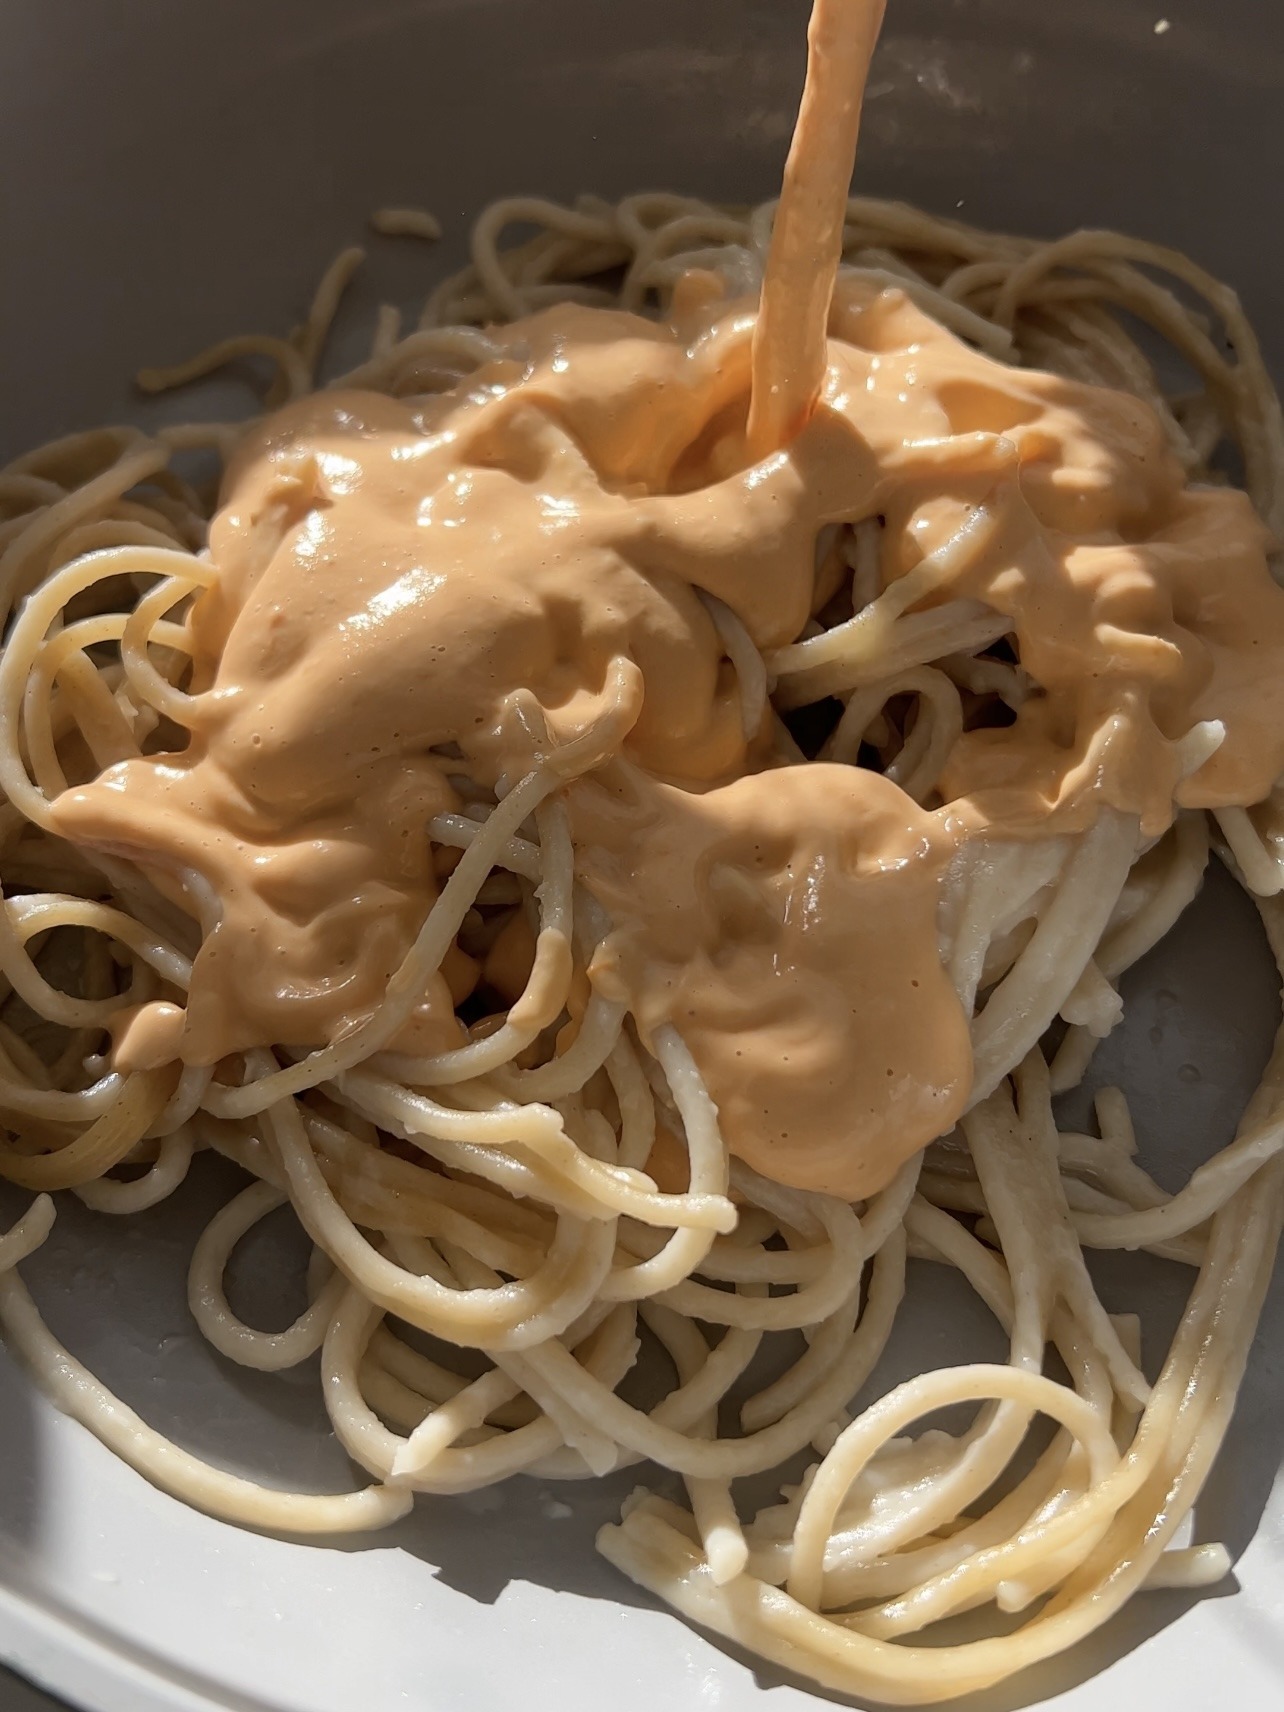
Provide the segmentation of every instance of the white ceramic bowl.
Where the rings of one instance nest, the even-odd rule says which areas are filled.
[[[436,254],[384,244],[343,318],[353,333],[379,294],[410,298],[459,255],[468,221],[493,195],[666,186],[733,200],[769,195],[776,185],[800,79],[806,0],[219,0],[0,0],[0,129],[7,255],[0,273],[0,435],[6,455],[69,428],[144,412],[126,384],[138,364],[179,358],[226,331],[288,326],[325,261],[378,203],[426,203],[450,228]],[[347,1547],[291,1544],[226,1528],[159,1495],[40,1401],[10,1364],[0,1362],[0,1657],[92,1712],[472,1712],[525,1705],[569,1712],[650,1712],[656,1706],[804,1712],[805,1691],[682,1626],[595,1558],[591,1539],[636,1477],[555,1492],[528,1481],[470,1499],[428,1502],[393,1532]],[[1111,224],[1184,247],[1240,286],[1276,358],[1284,354],[1284,242],[1276,204],[1283,153],[1284,13],[1264,0],[893,0],[868,104],[860,184],[989,224],[1051,234],[1078,224]],[[57,1332],[147,1417],[230,1466],[291,1484],[342,1482],[345,1462],[326,1431],[311,1373],[267,1382],[229,1368],[195,1339],[183,1305],[183,1265],[220,1173],[203,1171],[170,1205],[123,1228],[70,1208],[28,1274]],[[1229,1442],[1197,1512],[1197,1536],[1228,1541],[1237,1579],[1211,1597],[1144,1595],[1089,1646],[976,1703],[988,1712],[1042,1701],[1079,1712],[1284,1705],[1284,1504],[1271,1500],[1284,1432],[1284,1301],[1273,1295]],[[1228,884],[1214,882],[1180,932],[1129,981],[1130,1018],[1098,1069],[1132,1087],[1152,1168],[1173,1184],[1228,1134],[1275,1025],[1275,981],[1247,908]],[[925,1266],[878,1383],[974,1349],[996,1352],[983,1318]],[[1158,1333],[1170,1326],[1179,1300],[1168,1268],[1119,1256],[1101,1271],[1112,1306],[1143,1306]],[[245,1258],[260,1291],[270,1292],[281,1261],[265,1239]]]

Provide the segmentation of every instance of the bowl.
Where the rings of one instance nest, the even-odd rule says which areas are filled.
[[[138,399],[128,384],[138,366],[180,358],[230,331],[288,328],[325,263],[379,204],[429,206],[447,229],[434,249],[378,239],[337,327],[338,356],[356,351],[377,300],[411,300],[462,258],[469,221],[496,195],[668,188],[743,202],[776,189],[802,74],[806,0],[369,0],[223,0],[218,6],[121,0],[108,9],[5,0],[0,97],[9,255],[0,280],[0,450],[6,457],[72,428],[123,418],[149,423],[188,415],[191,398]],[[591,1546],[637,1476],[557,1489],[526,1480],[468,1498],[427,1501],[392,1531],[355,1543],[299,1544],[230,1529],[160,1495],[44,1402],[8,1360],[0,1357],[0,1658],[90,1712],[462,1712],[517,1702],[640,1712],[657,1704],[797,1712],[815,1704],[805,1687],[691,1630],[616,1575]],[[1270,203],[1284,158],[1278,115],[1284,84],[1284,13],[1250,0],[1088,0],[1055,9],[1019,0],[892,0],[868,98],[858,186],[991,226],[1052,235],[1081,224],[1114,226],[1184,248],[1240,289],[1279,373],[1284,369],[1284,233]],[[343,1483],[346,1462],[328,1432],[310,1371],[271,1381],[231,1368],[196,1338],[183,1299],[186,1254],[230,1174],[201,1170],[171,1203],[122,1227],[70,1205],[27,1275],[56,1332],[144,1416],[226,1466],[300,1487]],[[1086,1646],[964,1706],[984,1712],[1046,1702],[1070,1712],[1110,1712],[1159,1699],[1173,1712],[1284,1701],[1284,1498],[1273,1497],[1284,1433],[1284,1295],[1270,1298],[1231,1435],[1196,1513],[1196,1538],[1227,1541],[1235,1576],[1212,1594],[1145,1593]],[[1134,1090],[1148,1163],[1171,1186],[1227,1137],[1266,1054],[1279,1009],[1275,977],[1247,904],[1217,873],[1178,931],[1128,979],[1128,1018],[1093,1070]],[[915,1267],[911,1304],[873,1389],[960,1353],[996,1354],[993,1328],[928,1267]],[[1125,1255],[1099,1269],[1106,1301],[1143,1307],[1158,1336],[1172,1325],[1182,1298],[1168,1267]],[[268,1225],[240,1261],[247,1298],[289,1312],[284,1226]],[[251,402],[226,380],[212,388],[210,408],[233,415]]]

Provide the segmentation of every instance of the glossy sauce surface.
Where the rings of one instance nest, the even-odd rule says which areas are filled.
[[[1284,597],[1268,575],[1263,527],[1238,491],[1188,488],[1151,411],[1135,399],[997,363],[963,345],[906,300],[844,276],[831,313],[825,381],[814,413],[786,447],[754,461],[745,447],[756,306],[721,302],[700,279],[678,294],[672,324],[567,306],[494,331],[501,354],[446,395],[402,401],[366,392],[323,391],[265,420],[245,434],[209,537],[218,582],[191,607],[192,737],[183,753],[125,762],[57,800],[54,819],[64,836],[125,853],[162,876],[206,927],[183,1024],[167,1014],[148,1049],[208,1065],[255,1044],[313,1046],[341,1036],[374,1008],[438,891],[427,820],[457,801],[452,776],[503,790],[534,764],[530,697],[559,743],[593,730],[626,683],[637,713],[612,762],[568,791],[579,874],[613,921],[589,977],[635,1010],[643,1035],[674,1022],[706,1078],[732,1150],[780,1181],[861,1198],[888,1180],[903,1157],[949,1128],[969,1094],[967,1019],[940,966],[940,912],[956,857],[974,843],[1082,829],[1104,803],[1136,813],[1153,839],[1181,804],[1257,802],[1284,768]],[[1034,687],[1011,725],[964,734],[945,765],[940,806],[922,809],[886,779],[852,766],[786,765],[769,721],[747,733],[740,685],[704,595],[725,603],[767,657],[783,664],[818,603],[817,545],[828,526],[881,518],[880,585],[927,578],[911,611],[966,597],[998,612]],[[463,1042],[445,970],[399,1047],[422,1052]],[[1203,719],[1226,726],[1220,749],[1185,779],[1175,745]]]

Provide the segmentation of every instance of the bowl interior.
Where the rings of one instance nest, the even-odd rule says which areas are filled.
[[[802,74],[806,0],[658,0],[630,7],[577,0],[224,0],[216,7],[129,0],[70,12],[41,0],[1,0],[0,118],[8,256],[0,277],[0,437],[5,457],[74,428],[123,417],[145,421],[251,408],[234,382],[144,405],[127,385],[138,365],[179,359],[229,331],[287,329],[334,250],[360,238],[372,206],[429,206],[448,229],[440,247],[376,240],[338,332],[355,347],[379,299],[411,302],[464,254],[469,222],[493,196],[663,187],[742,202],[775,193]],[[612,1517],[637,1475],[558,1491],[527,1480],[467,1499],[431,1502],[391,1533],[354,1546],[293,1544],[226,1529],[158,1495],[42,1402],[0,1357],[0,1655],[103,1712],[188,1708],[465,1712],[531,1693],[574,1712],[610,1701],[623,1712],[661,1704],[804,1708],[800,1689],[692,1632],[619,1579],[591,1550],[594,1527]],[[893,0],[870,91],[857,187],[998,227],[1052,235],[1081,224],[1114,226],[1184,248],[1240,289],[1278,366],[1284,367],[1284,230],[1269,208],[1282,158],[1278,112],[1284,85],[1284,13],[1257,0],[1088,0],[1055,9],[1019,0]],[[284,1484],[342,1484],[346,1463],[327,1432],[310,1370],[280,1382],[233,1371],[194,1338],[182,1295],[186,1254],[228,1176],[203,1170],[167,1208],[121,1227],[70,1206],[29,1277],[57,1332],[149,1419],[226,1464]],[[1238,1599],[1147,1595],[1084,1650],[985,1700],[986,1712],[1043,1699],[1084,1712],[1112,1712],[1159,1690],[1177,1712],[1230,1692],[1251,1706],[1284,1693],[1284,1652],[1272,1619],[1284,1564],[1284,1512],[1269,1499],[1280,1458],[1284,1303],[1275,1292],[1230,1443],[1198,1512],[1198,1538],[1226,1538],[1239,1559]],[[1151,1168],[1174,1184],[1226,1137],[1266,1052],[1277,1013],[1274,976],[1244,900],[1216,876],[1189,920],[1129,981],[1130,1019],[1095,1071],[1132,1089]],[[928,1267],[916,1269],[913,1306],[874,1387],[972,1350],[997,1354],[995,1327]],[[1164,1266],[1118,1256],[1101,1270],[1110,1305],[1146,1310],[1159,1348],[1180,1302],[1180,1279]],[[293,1301],[299,1259],[282,1222],[243,1256],[248,1302]]]

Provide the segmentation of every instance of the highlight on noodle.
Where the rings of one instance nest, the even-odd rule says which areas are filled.
[[[1281,409],[1235,295],[1181,255],[1112,233],[1017,239],[848,192],[863,84],[882,6],[815,5],[805,97],[780,203],[741,210],[668,194],[499,202],[476,223],[469,267],[434,290],[413,327],[383,309],[367,361],[332,383],[317,380],[333,315],[362,252],[344,251],[289,337],[237,337],[141,385],[179,387],[236,358],[271,371],[262,411],[246,424],[93,430],[36,450],[0,472],[0,775],[1,1175],[37,1197],[0,1242],[0,1327],[47,1394],[159,1486],[221,1518],[302,1536],[381,1527],[426,1493],[466,1492],[521,1473],[572,1481],[647,1462],[682,1478],[685,1503],[641,1489],[598,1543],[608,1560],[692,1619],[831,1688],[899,1704],[980,1689],[1074,1644],[1144,1587],[1214,1584],[1230,1567],[1222,1547],[1173,1545],[1224,1436],[1273,1264],[1284,1203],[1280,1044],[1234,1141],[1169,1196],[1142,1167],[1124,1093],[1101,1091],[1094,1135],[1059,1130],[1054,1106],[1123,1015],[1117,982],[1192,902],[1213,847],[1257,901],[1276,959],[1284,955],[1284,601],[1268,562],[1284,515]],[[217,1469],[160,1436],[90,1375],[44,1325],[18,1269],[50,1232],[58,1190],[121,1218],[163,1202],[203,1150],[235,1160],[247,1177],[193,1252],[188,1299],[201,1332],[231,1361],[273,1372],[318,1358],[329,1419],[368,1482],[342,1495],[279,1491]],[[955,1269],[1010,1338],[1009,1361],[924,1372],[851,1416],[901,1310],[908,1258]],[[313,1243],[306,1312],[284,1332],[256,1330],[230,1309],[223,1276],[241,1238],[287,1204]],[[1190,1299],[1157,1379],[1142,1372],[1138,1320],[1101,1306],[1084,1254],[1142,1249],[1190,1268]],[[734,1484],[804,1456],[807,1472],[752,1515]],[[435,239],[429,213],[396,208],[374,219],[385,234]],[[933,1625],[971,1610],[979,1638],[940,1645]],[[1157,378],[1155,337],[1189,376],[1176,394]],[[620,1393],[640,1362],[656,1380],[649,1409]],[[955,1404],[977,1405],[961,1432],[920,1423]],[[744,1379],[763,1348],[778,1357],[768,1382]]]

